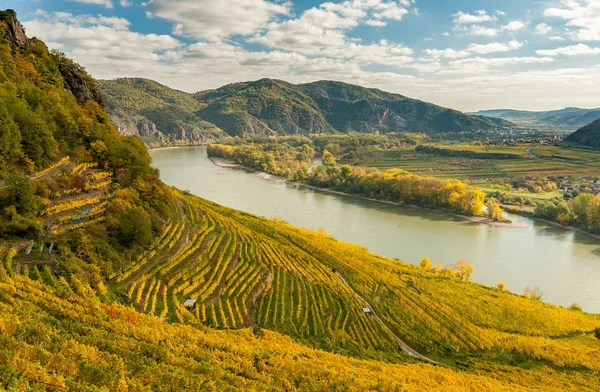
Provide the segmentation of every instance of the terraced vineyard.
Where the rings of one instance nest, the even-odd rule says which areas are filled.
[[[524,369],[488,364],[481,362],[471,364],[472,369],[463,371],[424,364],[389,364],[381,361],[353,359],[303,346],[276,332],[264,331],[258,337],[249,329],[223,331],[166,323],[115,303],[106,304],[99,293],[79,280],[55,279],[52,274],[39,276],[34,280],[11,273],[0,266],[0,388],[7,390],[65,390],[88,391],[105,390],[118,391],[141,390],[329,390],[478,391],[535,391],[598,390],[598,377],[578,371],[564,372],[544,367]],[[6,255],[0,249],[0,259]]]
[[[360,303],[349,289],[342,285],[333,271],[307,252],[273,241],[267,232],[254,232],[240,222],[233,212],[212,206],[203,200],[179,197],[180,213],[179,220],[172,222],[150,250],[127,269],[114,277],[114,284],[141,311],[174,321],[198,321],[211,327],[231,329],[254,326],[285,332],[327,347],[346,346],[351,349],[398,351],[397,344],[378,322],[362,312]],[[191,312],[180,305],[187,299],[198,300]]]
[[[401,355],[401,348],[382,323],[362,312],[363,303],[354,294],[359,294],[371,304],[388,327],[412,347],[437,360],[451,364],[456,353],[478,353],[496,361],[533,360],[569,368],[584,368],[600,372],[599,343],[591,333],[600,326],[600,317],[549,305],[475,284],[460,281],[371,254],[358,246],[341,243],[326,235],[296,228],[225,208],[197,198],[180,195],[178,201],[180,212],[178,219],[173,221],[151,249],[129,268],[113,277],[112,286],[141,311],[168,320],[226,329],[250,327],[279,331],[321,348],[337,350],[355,355]],[[190,310],[181,306],[188,298],[197,300],[196,307]],[[342,283],[336,273],[342,274],[348,280],[349,288]]]
[[[61,175],[71,178],[76,177],[81,184],[68,189],[55,191],[50,204],[43,213],[44,223],[47,228],[49,239],[89,224],[102,221],[103,216],[110,199],[109,189],[112,183],[110,173],[96,169],[96,164],[86,163],[76,164],[69,164],[61,161]],[[51,169],[57,171],[59,167]]]

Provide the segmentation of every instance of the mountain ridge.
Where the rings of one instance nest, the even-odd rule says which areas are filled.
[[[212,138],[191,138],[184,132],[177,132],[177,128],[198,129],[198,124],[204,124],[205,128],[214,127],[209,135],[216,139],[225,136],[272,135],[349,132],[466,132],[495,129],[513,126],[510,122],[497,119],[483,119],[401,95],[336,81],[319,81],[303,84],[293,84],[281,80],[265,78],[254,81],[232,83],[215,89],[201,91],[191,94],[176,90],[147,79],[132,78],[99,81],[109,113],[124,135],[137,134],[147,139],[153,136],[158,140],[204,141]],[[167,116],[169,120],[160,124],[158,118]],[[158,90],[153,96],[149,89]]]

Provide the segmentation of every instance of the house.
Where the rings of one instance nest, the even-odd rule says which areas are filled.
[[[191,312],[195,310],[197,299],[187,299],[182,305],[184,308]]]
[[[372,310],[370,308],[366,307],[364,308],[362,308],[363,313],[370,315],[373,315]]]

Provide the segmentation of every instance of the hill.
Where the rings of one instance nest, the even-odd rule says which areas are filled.
[[[225,133],[214,125],[193,114],[204,106],[194,99],[191,94],[172,89],[153,81],[145,79],[131,79],[123,78],[114,80],[103,80],[98,83],[102,92],[107,109],[112,121],[123,135],[137,135],[147,144],[151,146],[162,146],[182,143],[187,144],[201,143],[211,140],[215,140],[225,137]]]
[[[505,109],[493,110],[486,110],[470,113],[472,115],[499,118],[511,121],[528,121],[528,125],[542,128],[565,129],[576,129],[585,125],[599,118],[600,118],[600,109],[565,108],[565,109],[550,111],[525,111]]]
[[[567,309],[469,282],[463,270],[419,268],[369,253],[365,248],[337,241],[326,234],[299,229],[278,220],[269,220],[220,206],[165,186],[151,167],[147,150],[136,137],[119,135],[99,101],[95,80],[76,64],[35,39],[24,39],[14,13],[0,13],[0,89],[0,125],[0,229],[0,389],[5,390],[299,390],[466,390],[598,390],[600,317],[574,309]],[[187,299],[197,300],[185,308]]]
[[[493,129],[511,126],[507,121],[469,116],[460,112],[375,89],[370,89],[338,82],[323,81],[301,85],[295,85],[279,80],[263,79],[258,81],[231,84],[217,89],[190,94],[171,89],[148,79],[121,79],[100,81],[99,85],[110,116],[123,135],[138,135],[148,144],[191,143],[219,139],[227,134],[232,136],[245,135],[273,135],[348,132],[467,132]]]
[[[196,93],[195,98],[206,105],[197,114],[216,124],[231,135],[262,134],[278,134],[344,132],[464,132],[495,129],[511,125],[506,121],[469,116],[463,113],[399,95],[339,82],[323,81],[300,85],[295,85],[279,80],[263,79],[257,81],[228,85],[218,89]]]
[[[600,147],[600,119],[599,119],[579,129],[575,132],[569,135],[565,141],[574,143],[591,147]]]

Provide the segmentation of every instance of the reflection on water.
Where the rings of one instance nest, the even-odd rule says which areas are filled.
[[[237,168],[225,168],[217,166],[208,158],[204,146],[152,151],[153,165],[160,169],[162,179],[167,183],[223,205],[266,217],[279,216],[295,225],[316,230],[322,226],[338,239],[366,246],[370,251],[418,265],[421,258],[430,257],[434,263],[445,265],[464,259],[475,265],[474,280],[489,285],[504,281],[512,292],[521,293],[525,287],[539,286],[546,301],[563,305],[579,302],[587,311],[600,312],[600,297],[597,283],[600,279],[600,240],[583,234],[566,230],[519,216],[509,216],[514,220],[524,223],[527,228],[511,228],[491,226],[467,221],[449,214],[397,206],[319,191],[302,185],[287,183],[264,174]]]

